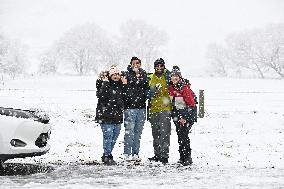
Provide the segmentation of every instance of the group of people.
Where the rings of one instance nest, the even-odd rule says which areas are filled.
[[[102,163],[109,165],[117,164],[113,158],[112,152],[121,129],[121,124],[124,123],[125,132],[124,137],[124,148],[123,159],[126,161],[141,161],[139,154],[141,136],[146,118],[150,121],[152,130],[154,152],[154,156],[149,158],[150,161],[161,162],[165,164],[168,163],[171,129],[171,119],[173,119],[178,137],[179,149],[180,158],[178,162],[185,166],[192,164],[190,141],[188,135],[192,126],[197,120],[196,101],[194,93],[190,88],[190,84],[188,80],[183,78],[178,66],[174,66],[171,71],[165,68],[165,62],[161,57],[154,62],[154,73],[150,74],[141,68],[141,60],[136,57],[132,57],[126,71],[122,72],[114,65],[107,71],[101,72],[96,82],[97,94],[98,101],[96,111],[96,122],[100,124],[103,134],[103,150]]]

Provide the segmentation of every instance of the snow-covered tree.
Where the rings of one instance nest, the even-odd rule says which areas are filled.
[[[248,70],[257,74],[261,78],[265,78],[267,75],[272,73],[272,71],[282,78],[284,78],[284,24],[279,24],[275,25],[270,25],[265,28],[257,29],[246,31],[240,33],[236,33],[228,35],[225,41],[225,45],[208,45],[208,53],[209,62],[212,63],[213,61],[213,66],[219,66],[215,69],[222,71],[220,73],[227,71],[228,74],[228,68],[237,70],[235,71]],[[228,66],[226,70],[224,65],[231,65],[234,67],[229,67]]]
[[[65,63],[72,65],[74,69],[78,74],[83,75],[90,73],[91,71],[98,72],[98,65],[108,64],[112,64],[114,60],[113,47],[112,41],[107,37],[106,32],[94,23],[89,23],[82,25],[76,26],[71,29],[67,32],[64,35],[57,43],[55,48],[57,49],[61,59],[63,59]]]
[[[142,20],[130,20],[121,25],[120,32],[121,30],[121,35],[118,40],[118,44],[120,44],[120,52],[123,57],[123,63],[129,63],[131,57],[136,56],[140,58],[145,66],[145,70],[151,70],[154,60],[158,58],[162,53],[168,42],[168,34],[164,31],[158,29]]]
[[[52,74],[56,73],[59,65],[60,58],[59,54],[56,49],[55,49],[51,48],[53,49],[47,50],[40,55],[39,58],[40,62],[39,69],[39,73],[44,74]]]
[[[252,30],[254,31],[245,32],[237,34],[233,34],[228,36],[226,42],[227,42],[228,50],[230,53],[230,59],[234,64],[237,67],[241,67],[252,71],[258,74],[260,78],[264,78],[265,77],[265,73],[268,69],[268,68],[265,64],[263,57],[263,53],[261,52],[261,48],[259,48],[259,46],[261,39],[261,34],[259,30]]]
[[[8,74],[14,78],[15,78],[16,75],[21,74],[23,73],[26,67],[27,61],[27,47],[23,45],[20,41],[15,40],[11,40],[6,37],[2,35],[0,35],[0,72]]]
[[[208,60],[210,65],[209,68],[211,75],[215,75],[227,77],[228,75],[229,60],[227,54],[227,50],[222,46],[215,43],[210,43],[212,44],[209,44],[207,49],[206,56]]]
[[[262,38],[262,43],[258,45],[260,46],[258,47],[262,49],[263,59],[266,65],[282,78],[284,78],[284,24],[278,24],[274,25],[270,25],[263,31]]]

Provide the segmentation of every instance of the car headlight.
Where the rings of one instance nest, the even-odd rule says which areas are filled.
[[[27,144],[24,142],[18,139],[12,139],[10,142],[11,145],[15,147],[25,147]]]

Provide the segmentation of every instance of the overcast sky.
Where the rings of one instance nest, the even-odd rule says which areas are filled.
[[[65,31],[78,24],[83,24],[87,22],[95,22],[103,28],[111,35],[115,35],[118,33],[120,24],[130,19],[141,19],[155,26],[168,32],[170,39],[168,46],[168,52],[163,55],[169,66],[177,64],[189,74],[202,73],[205,62],[205,51],[208,43],[222,41],[227,34],[257,27],[263,27],[271,23],[284,23],[284,1],[280,0],[138,0],[41,0],[0,0],[0,31],[12,38],[16,38],[29,45],[33,55],[50,46],[53,41],[61,37]]]

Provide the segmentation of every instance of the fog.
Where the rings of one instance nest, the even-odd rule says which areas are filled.
[[[106,30],[110,36],[118,35],[121,23],[131,20],[141,19],[154,26],[167,32],[169,36],[169,42],[165,52],[159,56],[164,58],[169,66],[177,64],[190,75],[200,75],[205,73],[206,65],[205,51],[209,42],[222,41],[229,33],[266,26],[267,24],[284,22],[284,1],[278,0],[203,0],[199,1],[187,0],[178,0],[174,1],[168,0],[146,0],[142,1],[134,0],[105,0],[105,1],[93,0],[0,0],[0,31],[11,38],[19,39],[29,47],[29,55],[32,64],[36,64],[38,54],[43,50],[49,47],[69,29],[76,25],[90,22],[94,22]]]

